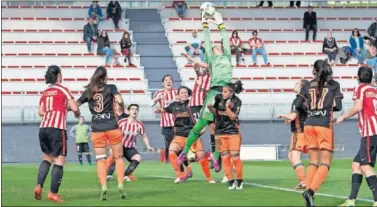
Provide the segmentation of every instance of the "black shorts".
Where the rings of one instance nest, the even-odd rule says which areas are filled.
[[[89,144],[87,143],[76,143],[76,151],[79,153],[89,152],[90,151]]]
[[[374,136],[370,137],[365,137],[361,138],[360,147],[359,151],[358,152],[353,161],[356,162],[360,163],[360,165],[369,165],[373,167],[374,167],[376,162],[377,146],[377,136]]]
[[[63,156],[67,156],[67,134],[66,130],[54,128],[40,128],[39,132],[39,136],[40,146],[43,153],[51,155],[54,157]]]
[[[197,121],[200,117],[202,106],[191,106],[189,109],[191,118],[195,124]]]
[[[135,155],[140,153],[134,148],[127,148],[123,147],[123,154],[124,158],[126,158],[128,162],[129,162],[133,161],[130,159]]]

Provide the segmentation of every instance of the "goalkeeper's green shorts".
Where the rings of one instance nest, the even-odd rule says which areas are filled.
[[[209,103],[214,104],[215,100],[215,96],[222,93],[222,88],[220,85],[219,87],[215,87],[210,89],[207,93],[204,101],[202,109],[201,108],[200,118],[206,120],[210,122],[213,122],[214,120],[214,114],[210,112],[207,106]]]

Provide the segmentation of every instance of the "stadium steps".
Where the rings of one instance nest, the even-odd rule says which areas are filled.
[[[163,76],[167,74],[172,75],[174,82],[174,86],[177,87],[181,84],[181,79],[179,74],[177,71],[177,67],[171,51],[169,47],[169,43],[165,35],[165,30],[161,23],[161,19],[158,10],[151,9],[135,10],[131,9],[126,11],[127,17],[130,21],[130,28],[134,33],[133,38],[138,44],[137,53],[141,55],[140,62],[144,67],[147,78],[149,82],[149,88],[154,89],[161,88],[161,80]]]

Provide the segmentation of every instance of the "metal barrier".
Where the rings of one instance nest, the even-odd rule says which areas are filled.
[[[276,118],[277,114],[282,113],[287,113],[290,111],[291,103],[283,103],[265,102],[270,100],[264,100],[266,101],[255,104],[243,104],[241,108],[240,120],[257,120],[272,121],[277,120]],[[17,106],[8,106],[2,107],[2,123],[39,123],[41,120],[37,113],[38,109],[37,103],[24,103],[25,96],[37,96],[35,95],[26,95],[21,93],[21,103]],[[148,103],[140,103],[139,119],[143,121],[159,121],[159,114],[153,113],[153,107],[150,106],[148,101]],[[353,106],[353,102],[343,101],[343,111],[334,113],[334,117],[337,117],[338,115],[343,113]],[[87,104],[80,107],[82,114],[87,120],[91,120],[91,115],[88,108]],[[134,94],[131,89],[131,92],[129,96],[124,98],[126,104],[134,103],[133,98]],[[72,113],[69,113],[67,118],[68,122],[76,122],[76,119],[74,118]],[[158,89],[149,89],[147,95],[152,96],[153,92]],[[273,100],[274,93],[270,92]],[[3,97],[3,102],[7,99]]]

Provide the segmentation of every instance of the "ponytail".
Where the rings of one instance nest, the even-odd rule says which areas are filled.
[[[52,66],[49,66],[46,72],[45,76],[45,80],[46,84],[55,84],[57,82],[58,76],[61,72],[61,70],[59,66],[55,65],[50,65]]]
[[[90,80],[90,83],[86,86],[85,87],[88,91],[88,98],[90,99],[94,94],[99,92],[106,83],[107,71],[105,67],[99,66],[95,71]]]
[[[314,69],[316,70],[317,88],[317,92],[316,97],[317,102],[319,101],[322,96],[322,93],[325,83],[330,81],[332,78],[332,69],[327,59],[325,60],[317,60],[314,64]]]

